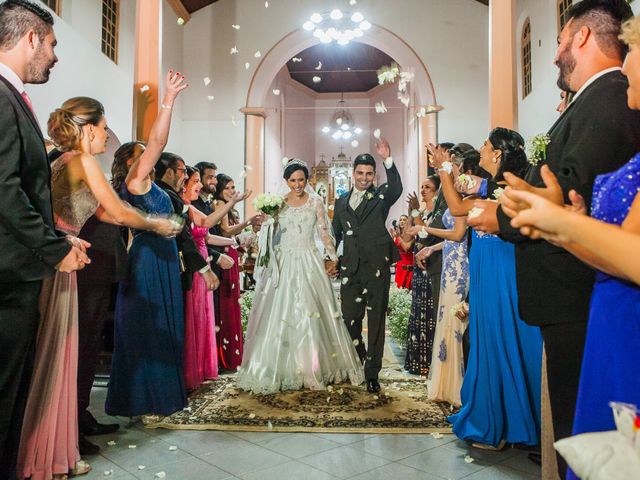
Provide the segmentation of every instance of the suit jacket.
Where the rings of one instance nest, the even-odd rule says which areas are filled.
[[[171,200],[175,213],[184,219],[184,227],[176,239],[178,250],[182,257],[185,269],[182,273],[182,287],[186,291],[191,289],[194,274],[208,265],[207,260],[200,254],[192,236],[189,226],[191,223],[188,212],[188,208],[185,212],[185,205],[183,200],[173,188],[160,180],[156,180],[156,184],[168,194]]]
[[[50,184],[50,170],[42,134],[35,118],[17,90],[4,77],[0,76],[0,148],[0,189],[4,203],[0,211],[0,282],[5,283],[36,281],[52,275],[55,267],[71,250],[71,243],[54,231]]]
[[[527,181],[536,186],[544,186],[540,174],[540,168],[545,162],[557,176],[566,197],[572,188],[584,197],[587,205],[591,204],[593,184],[597,175],[613,171],[625,164],[640,148],[640,112],[630,110],[627,105],[627,80],[618,70],[606,74],[594,81],[570,104],[548,132],[550,141],[547,147],[546,161],[530,169],[526,177]],[[498,216],[501,237],[516,244],[516,263],[518,291],[521,317],[530,325],[545,325],[564,323],[586,322],[588,318],[590,299],[594,278],[594,271],[566,251],[544,241],[533,241],[520,235],[518,231],[512,228],[506,215],[499,207]]]
[[[355,211],[349,206],[349,200],[353,190],[342,195],[335,203],[333,220],[332,224],[336,240],[336,247],[344,240],[343,256],[341,262],[342,274],[348,276],[355,274],[358,270],[361,260],[366,259],[374,268],[387,269],[390,264],[400,260],[400,255],[386,227],[386,221],[390,208],[402,194],[402,185],[400,175],[394,163],[387,171],[388,182],[377,188],[371,186]]]
[[[208,253],[211,258],[210,264],[212,269],[217,276],[220,277],[220,268],[216,265],[219,259],[222,252],[220,248],[215,246],[207,245],[207,249]],[[192,203],[193,206],[207,216],[214,212],[213,211],[212,207],[205,202],[200,196],[194,201]],[[210,234],[215,235],[220,235],[220,230],[218,225],[215,225],[209,229]]]
[[[103,222],[93,215],[85,223],[80,232],[79,237],[91,243],[89,251],[91,258],[91,263],[77,273],[77,280],[79,284],[92,285],[107,285],[118,282],[126,275],[128,257],[121,227]]]

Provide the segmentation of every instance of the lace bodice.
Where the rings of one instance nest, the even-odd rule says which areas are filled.
[[[305,250],[316,248],[315,237],[316,232],[325,250],[325,255],[329,256],[332,260],[336,260],[335,240],[333,236],[330,224],[321,198],[310,197],[306,203],[297,207],[286,205],[278,215],[278,226],[274,243],[274,247],[284,252],[294,250]]]
[[[69,178],[65,173],[67,164],[79,152],[67,152],[54,161],[51,166],[52,203],[55,216],[56,228],[70,234],[77,236],[85,223],[95,212],[100,205],[86,184],[82,183],[80,187],[72,185]]]
[[[640,192],[640,154],[637,154],[627,163],[616,171],[609,173],[597,176],[594,184],[591,213],[592,217],[605,222],[619,225],[623,222],[627,215],[636,195]]]

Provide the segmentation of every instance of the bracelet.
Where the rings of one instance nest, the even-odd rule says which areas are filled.
[[[170,105],[166,105],[162,103],[161,103],[160,107],[163,109],[171,110],[172,108],[172,106]]]
[[[449,174],[451,174],[453,169],[453,166],[451,162],[447,161],[442,164],[441,169],[445,171]]]

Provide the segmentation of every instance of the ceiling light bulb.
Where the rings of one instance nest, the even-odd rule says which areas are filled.
[[[362,133],[362,129],[360,127],[356,127],[354,130],[354,131],[356,134],[360,134]]]
[[[338,32],[336,28],[332,27],[331,27],[327,29],[326,33],[333,39],[337,39],[338,35]]]
[[[337,140],[338,139],[342,138],[343,134],[343,132],[339,130],[337,130],[332,134],[332,138]]]
[[[310,18],[311,22],[315,23],[319,23],[323,21],[322,15],[318,13],[313,13]]]
[[[358,38],[359,37],[363,36],[363,31],[359,28],[357,28],[353,30],[354,37]]]
[[[343,14],[340,9],[335,9],[331,11],[330,15],[331,19],[335,20],[339,20],[343,18]]]
[[[321,42],[327,44],[332,42],[332,40],[333,40],[331,36],[325,33],[320,39]]]
[[[316,29],[313,34],[313,36],[319,39],[321,39],[325,34],[323,30],[321,29]]]
[[[342,46],[347,45],[349,43],[349,39],[343,37],[337,40],[337,43]]]
[[[363,21],[364,19],[363,13],[357,12],[351,16],[351,21],[355,23],[359,23]]]
[[[342,123],[341,128],[341,129],[345,131],[350,129],[350,127],[348,123]]]
[[[303,29],[309,31],[313,30],[315,27],[314,23],[309,20],[303,24]]]
[[[342,117],[337,117],[335,121],[337,125],[341,125],[343,121]]]
[[[351,138],[352,136],[352,132],[348,131],[343,133],[343,138],[347,140]]]
[[[371,23],[366,20],[362,21],[359,26],[360,30],[365,31],[371,28]]]
[[[351,146],[354,148],[356,148],[360,145],[359,144],[358,140],[354,140],[351,142]]]
[[[326,126],[322,128],[322,132],[325,133],[329,133],[331,129],[329,128],[331,127]]]

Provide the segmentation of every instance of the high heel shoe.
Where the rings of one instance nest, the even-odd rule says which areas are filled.
[[[504,448],[506,444],[506,440],[501,440],[499,444],[496,446],[491,445],[478,442],[474,442],[470,445],[475,448],[490,451],[502,451]]]
[[[75,465],[74,468],[69,471],[69,476],[73,477],[87,474],[91,469],[91,465],[87,462],[83,460],[79,460]]]

